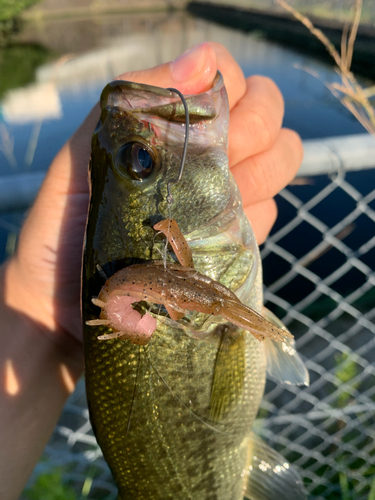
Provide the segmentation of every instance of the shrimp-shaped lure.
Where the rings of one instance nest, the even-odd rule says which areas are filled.
[[[133,302],[145,301],[164,305],[172,320],[177,321],[186,315],[187,311],[194,311],[221,317],[238,326],[247,330],[259,340],[270,338],[278,342],[294,338],[289,332],[274,325],[252,309],[242,303],[233,292],[218,282],[196,271],[192,266],[193,262],[190,249],[176,222],[172,219],[166,219],[156,225],[154,229],[161,231],[166,235],[181,265],[168,263],[158,260],[129,266],[117,272],[107,280],[101,290],[98,298],[93,298],[92,302],[101,308],[100,319],[86,321],[88,325],[105,325],[112,329],[114,333],[98,336],[99,340],[118,338],[129,339],[132,343],[146,345],[157,327],[157,320],[147,312],[143,317],[131,307]]]

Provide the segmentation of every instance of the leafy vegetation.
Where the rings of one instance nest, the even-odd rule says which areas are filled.
[[[31,6],[40,0],[0,0],[0,47],[5,46],[12,34],[16,33],[20,30],[22,23],[19,16],[25,9]]]
[[[78,500],[80,498],[74,490],[63,482],[63,470],[57,469],[49,473],[40,475],[33,485],[32,487],[26,489],[23,494],[23,498],[26,500]]]
[[[36,68],[51,58],[51,52],[41,46],[36,44],[16,44],[9,45],[0,49],[0,100],[7,90],[23,86],[33,81]]]
[[[342,496],[342,500],[353,500],[353,497],[352,492],[350,489],[348,478],[345,474],[341,473],[340,476],[340,484]],[[368,498],[368,500],[375,500],[375,478],[372,483]]]
[[[40,0],[0,0],[0,22],[7,21],[12,19],[21,14],[22,11],[31,6]]]

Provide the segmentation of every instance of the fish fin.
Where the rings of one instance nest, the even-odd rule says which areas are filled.
[[[267,363],[267,374],[277,380],[288,384],[309,386],[309,374],[304,363],[295,349],[295,343],[294,339],[285,338],[281,344],[271,339],[266,339],[264,343]],[[263,315],[267,320],[276,326],[287,331],[286,327],[283,324],[269,309],[263,308]]]
[[[242,394],[245,374],[245,333],[232,326],[225,326],[220,345],[217,354],[211,393],[209,419],[213,422],[220,422],[233,407],[236,406]]]
[[[304,489],[303,483],[297,471],[288,463],[284,457],[274,450],[268,445],[258,436],[253,431],[250,438],[249,453],[250,457],[249,474],[247,485],[244,495],[247,500],[268,500],[272,499],[283,500],[306,500],[307,498]]]

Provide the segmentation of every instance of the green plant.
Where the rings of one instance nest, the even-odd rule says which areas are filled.
[[[350,495],[348,478],[346,474],[340,473],[339,479],[342,496],[342,500],[350,500]]]
[[[26,85],[34,80],[35,72],[37,67],[49,60],[52,56],[51,52],[39,45],[35,44],[12,44],[0,49],[0,98],[3,97],[7,90],[12,89]]]
[[[345,474],[341,473],[340,474],[339,478],[340,482],[340,485],[342,496],[341,500],[354,500],[350,490],[348,478]],[[368,500],[375,500],[375,478],[372,483],[368,498]]]
[[[18,15],[24,10],[34,4],[40,0],[0,0],[0,21],[6,21],[12,19]]]
[[[357,389],[359,385],[358,381],[354,382],[353,380],[358,374],[358,365],[345,353],[335,356],[336,366],[335,372],[335,376],[339,379],[342,384],[349,384],[351,389]],[[336,404],[337,408],[342,408],[349,404],[352,397],[350,393],[344,390],[339,393]]]
[[[33,485],[25,490],[23,494],[24,498],[28,500],[79,500],[79,497],[74,490],[63,482],[63,471],[60,469],[55,469],[53,472],[40,475]]]
[[[375,478],[372,483],[371,488],[369,495],[368,500],[375,500]]]

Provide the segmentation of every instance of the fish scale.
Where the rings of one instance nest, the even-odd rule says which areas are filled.
[[[241,447],[242,435],[249,431],[260,401],[261,393],[254,393],[254,371],[251,380],[245,379],[242,401],[231,417],[236,416],[236,424],[229,431],[225,419],[219,424],[209,424],[210,386],[207,382],[212,376],[218,346],[190,340],[180,331],[173,335],[167,328],[155,334],[148,347],[137,347],[125,341],[97,342],[91,356],[101,359],[101,369],[94,374],[87,366],[88,392],[93,393],[99,410],[95,412],[95,433],[112,468],[117,483],[120,487],[120,498],[133,498],[135,490],[139,498],[174,498],[180,490],[181,478],[192,494],[186,498],[204,499],[209,498],[219,499],[240,498],[242,487],[240,477],[243,470],[244,458],[247,448]],[[254,349],[258,342],[248,336],[248,342],[256,345],[246,348],[246,364],[258,367],[259,382],[264,381],[264,362],[259,349]],[[228,451],[233,449],[231,459],[223,465],[221,456]],[[216,470],[219,464],[225,479],[209,473]],[[179,354],[172,371],[169,366],[177,349]],[[237,485],[227,479],[234,474],[238,476]],[[169,414],[174,413],[174,426],[170,426]],[[193,388],[187,382],[191,377],[196,381]],[[237,489],[238,497],[228,495]],[[164,490],[167,476],[168,492]],[[134,383],[139,387],[134,395]],[[144,440],[139,439],[139,431],[144,436]],[[131,448],[132,454],[124,453]],[[106,356],[103,360],[104,344]],[[180,447],[174,446],[177,440]],[[158,366],[156,373],[153,366]],[[139,355],[142,361],[139,366]],[[181,450],[186,450],[182,456]]]

